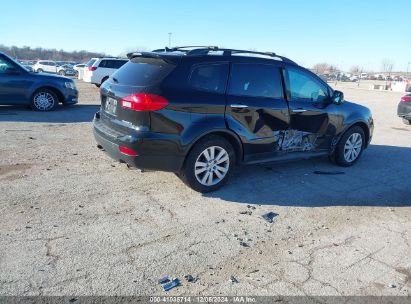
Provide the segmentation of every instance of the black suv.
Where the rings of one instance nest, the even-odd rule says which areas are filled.
[[[326,83],[314,74],[286,58],[275,54],[209,47],[181,47],[129,54],[130,60],[101,86],[101,109],[94,117],[94,132],[99,148],[104,150],[116,160],[143,169],[175,172],[187,185],[197,191],[206,192],[215,190],[226,182],[235,165],[298,159],[328,154],[333,161],[342,166],[349,166],[355,163],[369,143],[373,132],[373,120],[369,108],[344,101],[342,92],[332,90]]]

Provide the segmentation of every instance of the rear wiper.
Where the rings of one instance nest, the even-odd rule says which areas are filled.
[[[117,83],[118,83],[118,80],[114,77],[112,77],[112,80]]]

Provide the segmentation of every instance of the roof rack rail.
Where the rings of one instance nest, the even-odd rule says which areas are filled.
[[[231,56],[237,54],[253,54],[267,56],[272,57],[273,59],[277,58],[285,62],[297,65],[297,63],[293,61],[286,57],[278,55],[273,52],[262,52],[258,51],[244,50],[225,48],[220,48],[217,46],[180,46],[178,47],[166,47],[162,49],[156,49],[150,52],[155,53],[162,53],[173,52],[178,51],[183,53],[187,56],[203,56],[208,55],[210,51],[215,51],[215,52],[219,51],[223,52],[222,56]],[[128,53],[126,57],[134,56],[132,55],[139,52]]]
[[[192,50],[185,50],[188,49],[218,49],[218,47],[216,46],[180,46],[176,47],[165,47],[162,49],[156,49],[151,52],[168,52],[179,51],[187,53],[191,51]]]
[[[251,54],[262,55],[280,59],[285,62],[296,64],[295,62],[286,57],[275,54],[277,53],[271,52],[262,52],[256,51],[242,50],[225,48],[211,47],[199,47],[201,48],[193,49],[191,50],[186,53],[186,55],[206,55],[211,51],[222,51],[224,56],[231,56],[235,54]]]

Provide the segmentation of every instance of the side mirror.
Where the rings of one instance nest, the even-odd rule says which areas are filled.
[[[335,90],[331,98],[332,103],[337,104],[335,105],[339,105],[343,103],[344,101],[344,96],[343,92],[336,90]]]

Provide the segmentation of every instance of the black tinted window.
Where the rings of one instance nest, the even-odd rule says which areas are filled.
[[[113,64],[113,68],[118,69],[122,66],[128,61],[126,60],[115,60]]]
[[[191,87],[198,90],[217,93],[224,93],[227,79],[228,71],[228,64],[208,64],[206,65],[201,65],[193,68],[189,82]]]
[[[175,66],[159,58],[149,58],[136,57],[124,64],[123,68],[115,72],[112,76],[113,80],[125,85],[140,86],[146,86],[156,84],[162,80],[173,70]]]
[[[230,87],[229,91],[230,95],[243,96],[262,97],[275,98],[279,99],[283,97],[280,72],[279,68],[273,65],[257,64],[232,64]]]
[[[108,60],[102,60],[99,64],[98,66],[102,68],[106,68],[109,67],[110,64]]]
[[[0,74],[6,74],[9,69],[13,69],[15,67],[13,66],[8,62],[0,57]]]

